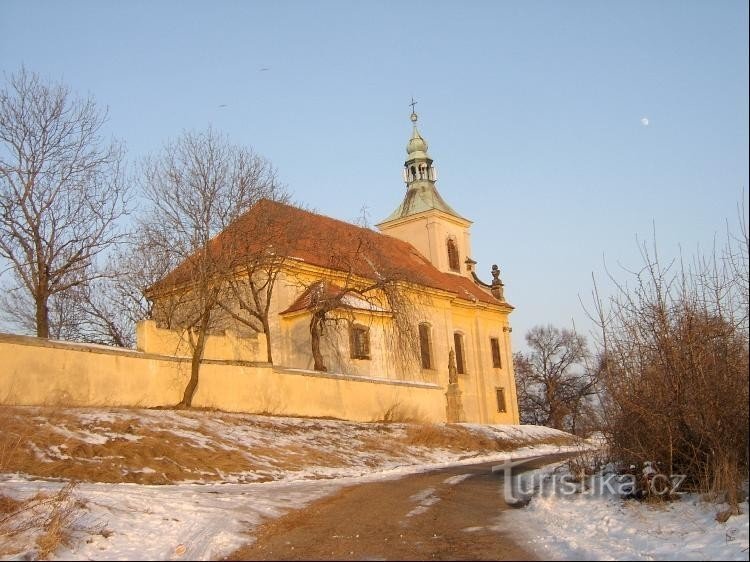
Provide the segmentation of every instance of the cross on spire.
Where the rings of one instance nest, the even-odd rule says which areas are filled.
[[[409,104],[412,108],[412,112],[410,118],[413,123],[417,123],[416,122],[418,118],[417,115],[415,111],[415,106],[418,102],[415,101],[412,96],[411,101],[411,103]]]

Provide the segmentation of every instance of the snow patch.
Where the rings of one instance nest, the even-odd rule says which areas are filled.
[[[457,475],[450,477],[444,480],[443,483],[453,486],[458,484],[463,481],[472,476],[472,474],[468,473],[470,474],[465,474]]]

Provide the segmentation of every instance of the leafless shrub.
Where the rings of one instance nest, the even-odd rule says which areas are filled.
[[[607,463],[607,458],[604,452],[600,449],[589,447],[581,447],[580,450],[566,461],[566,465],[570,474],[576,482],[581,482],[600,471]]]
[[[30,540],[36,544],[36,558],[47,559],[62,545],[70,545],[72,528],[77,510],[82,506],[75,498],[73,494],[76,484],[71,481],[56,493],[39,493],[25,501],[3,499],[3,505],[13,507],[8,512],[0,512],[0,537],[4,554],[16,554],[27,548]]]
[[[665,266],[660,262],[657,251],[642,247],[643,269],[631,273],[628,285],[618,281],[616,294],[603,303],[595,291],[596,315],[600,330],[599,372],[605,392],[605,432],[612,455],[624,464],[641,466],[648,461],[655,463],[666,474],[683,474],[688,476],[683,488],[706,492],[735,504],[740,483],[747,477],[748,459],[748,247],[747,224],[743,218],[739,235],[730,235],[724,248],[697,257],[689,263],[679,260]]]

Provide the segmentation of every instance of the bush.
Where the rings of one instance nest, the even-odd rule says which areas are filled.
[[[679,269],[661,266],[655,252],[643,250],[644,268],[633,275],[635,283],[628,285],[619,284],[617,293],[605,303],[598,301],[598,319],[601,329],[599,375],[604,392],[605,432],[612,456],[626,465],[640,465],[648,461],[656,463],[664,473],[686,475],[684,488],[711,494],[736,505],[741,483],[747,478],[748,460],[748,253],[747,227],[743,225],[741,237],[729,237],[726,248],[707,257],[699,257],[689,267],[678,261]]]

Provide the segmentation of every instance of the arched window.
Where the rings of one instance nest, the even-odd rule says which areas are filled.
[[[465,365],[465,359],[463,335],[459,332],[454,332],[454,344],[456,364],[457,374],[465,374],[466,370]]]
[[[459,256],[458,249],[455,242],[454,238],[448,238],[447,243],[447,247],[449,267],[452,271],[460,272]]]
[[[430,325],[426,323],[421,323],[419,326],[419,337],[421,360],[421,365],[423,369],[432,369],[432,367],[430,333]]]
[[[350,348],[351,358],[356,359],[370,359],[369,329],[367,327],[359,325],[352,325],[350,328]]]

